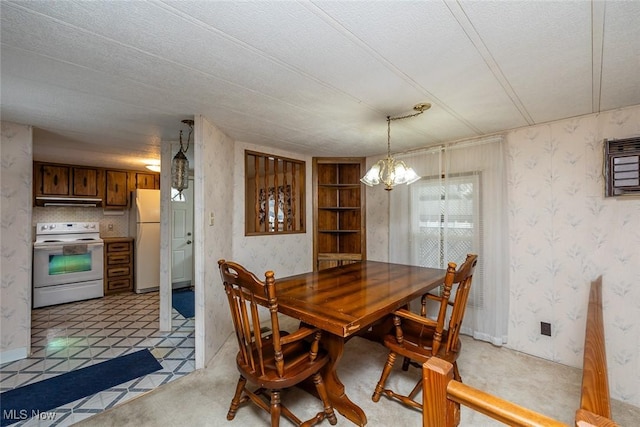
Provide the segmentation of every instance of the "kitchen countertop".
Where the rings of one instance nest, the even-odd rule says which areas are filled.
[[[133,239],[133,237],[124,236],[122,237],[101,237],[105,243],[119,241],[132,241]]]

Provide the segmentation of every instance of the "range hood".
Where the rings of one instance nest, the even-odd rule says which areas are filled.
[[[39,196],[35,198],[35,205],[38,206],[50,207],[51,206],[67,206],[74,207],[72,206],[91,207],[101,207],[104,201],[100,198],[87,198],[77,197],[43,196]]]

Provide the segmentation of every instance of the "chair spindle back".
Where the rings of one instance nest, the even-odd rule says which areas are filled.
[[[265,272],[265,282],[260,281],[255,275],[236,263],[220,260],[219,264],[223,283],[229,302],[232,319],[241,356],[245,365],[250,366],[254,371],[264,376],[265,370],[263,351],[266,339],[273,346],[278,374],[283,377],[284,371],[284,365],[280,341],[280,331],[277,313],[278,307],[275,289],[274,271]],[[270,313],[271,327],[271,336],[263,337],[261,331],[261,323],[258,306],[268,307]]]
[[[449,262],[440,296],[429,294],[423,296],[422,300],[421,315],[426,318],[427,313],[426,302],[429,298],[439,303],[439,309],[432,341],[431,352],[433,356],[437,355],[442,344],[442,339],[445,326],[448,307],[452,306],[447,333],[445,345],[445,352],[449,352],[456,349],[454,348],[458,340],[460,327],[462,323],[472,281],[472,277],[477,263],[477,255],[473,254],[468,254],[463,264],[456,271],[457,265],[455,262]],[[453,302],[450,301],[452,290],[457,283],[455,296]]]
[[[446,352],[455,351],[459,338],[460,329],[462,324],[471,287],[478,256],[470,253],[461,267],[456,272],[453,282],[458,284],[453,304],[451,316],[449,322],[448,333],[446,347]]]

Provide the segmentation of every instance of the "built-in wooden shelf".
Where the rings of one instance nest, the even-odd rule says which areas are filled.
[[[332,188],[345,189],[349,189],[360,188],[360,183],[356,184],[333,184],[319,183],[318,186],[321,187]]]
[[[365,192],[360,180],[365,168],[365,158],[313,158],[314,224],[314,269],[319,270],[366,259],[365,220]]]

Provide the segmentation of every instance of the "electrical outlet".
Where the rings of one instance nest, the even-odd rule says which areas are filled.
[[[551,324],[546,322],[542,322],[540,323],[541,329],[541,334],[547,336],[551,336]]]

